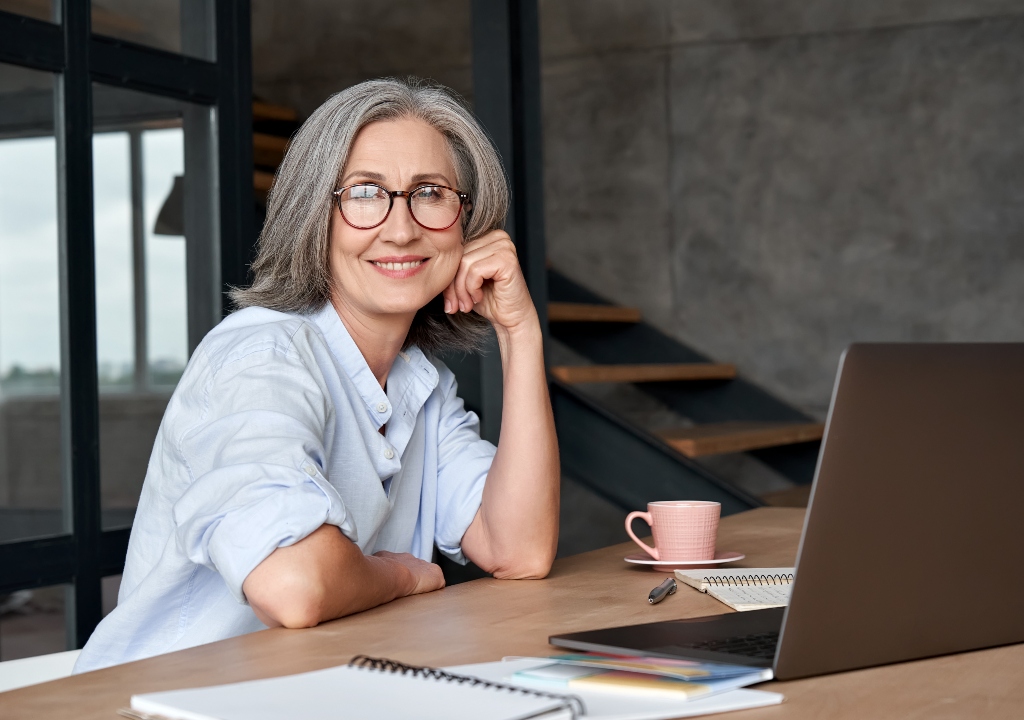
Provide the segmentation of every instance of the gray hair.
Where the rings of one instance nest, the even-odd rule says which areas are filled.
[[[390,78],[363,82],[331,96],[306,121],[292,139],[269,194],[266,220],[260,236],[257,256],[251,267],[255,279],[249,288],[232,288],[229,295],[236,308],[255,306],[290,312],[314,312],[330,301],[333,280],[329,268],[330,223],[333,209],[332,193],[341,177],[357,132],[372,122],[410,117],[425,121],[446,137],[452,156],[458,189],[469,193],[472,205],[466,208],[461,221],[465,243],[503,225],[509,208],[509,189],[499,156],[484,129],[452,90],[420,80]],[[429,354],[447,350],[479,350],[489,325],[477,314],[445,314],[438,298],[416,313],[405,346],[416,345]]]

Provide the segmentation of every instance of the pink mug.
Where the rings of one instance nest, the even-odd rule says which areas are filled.
[[[635,511],[626,516],[625,527],[630,537],[654,559],[660,561],[701,561],[714,559],[721,505],[716,501],[658,501],[649,503],[647,512]],[[642,519],[651,526],[655,547],[648,546],[634,535],[631,525],[635,518]]]

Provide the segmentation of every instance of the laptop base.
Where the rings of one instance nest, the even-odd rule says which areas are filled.
[[[777,638],[782,625],[785,608],[766,609],[668,621],[551,636],[548,642],[555,646],[576,650],[615,654],[644,655],[743,665],[754,667],[772,667],[774,653],[774,646],[769,657],[764,656],[765,639],[773,635]],[[722,652],[721,647],[746,646],[748,654],[742,649]]]

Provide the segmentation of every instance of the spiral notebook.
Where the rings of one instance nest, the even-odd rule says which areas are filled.
[[[130,709],[121,710],[120,715],[137,720],[289,720],[296,717],[306,720],[380,720],[415,717],[420,720],[478,720],[482,718],[501,720],[571,720],[584,714],[582,701],[571,695],[545,692],[448,672],[359,656],[348,665],[301,674],[211,687],[145,694],[132,696]]]
[[[678,580],[694,588],[711,596],[738,611],[745,611],[788,606],[795,568],[788,568],[745,568],[725,570],[676,570],[675,575]]]

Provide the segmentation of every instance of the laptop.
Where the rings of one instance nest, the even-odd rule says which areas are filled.
[[[960,652],[1024,641],[1024,535],[1024,344],[854,344],[841,357],[798,553],[790,603],[786,607],[555,635],[548,640],[555,646],[579,650],[695,659],[773,668],[776,677],[785,680]]]

